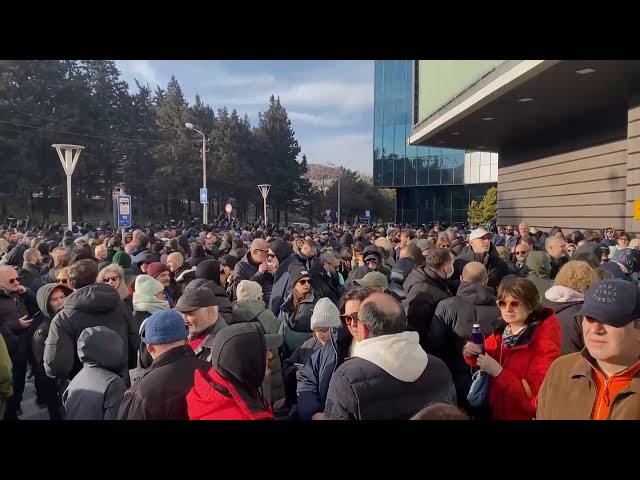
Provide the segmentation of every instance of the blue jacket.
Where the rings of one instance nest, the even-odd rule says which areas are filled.
[[[325,403],[331,377],[333,373],[345,360],[348,356],[349,348],[352,342],[353,338],[348,331],[341,327],[332,330],[331,340],[313,354],[301,372],[301,377],[297,389],[298,396],[297,403],[297,413],[299,419],[308,420],[316,413],[324,411]]]

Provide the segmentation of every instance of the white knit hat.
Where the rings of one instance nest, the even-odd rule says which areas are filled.
[[[339,310],[329,298],[321,298],[315,305],[311,319],[311,329],[313,330],[317,328],[336,328],[341,326]]]
[[[238,301],[258,300],[262,300],[262,288],[260,284],[254,281],[247,280],[243,280],[237,285],[236,296]]]

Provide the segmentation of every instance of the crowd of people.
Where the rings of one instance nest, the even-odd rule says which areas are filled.
[[[547,232],[528,225],[476,227],[466,234],[455,228],[384,225],[351,227],[330,224],[308,229],[255,225],[220,219],[209,225],[171,223],[127,231],[123,238],[106,223],[75,225],[68,230],[58,224],[31,226],[28,222],[3,224],[0,239],[0,419],[20,420],[26,381],[33,381],[37,406],[47,409],[50,420],[253,420],[266,419],[295,420],[462,419],[469,420],[592,419],[640,419],[640,241],[614,229],[566,232],[556,227]]]

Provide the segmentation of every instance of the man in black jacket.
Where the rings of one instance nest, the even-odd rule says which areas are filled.
[[[455,296],[441,301],[437,306],[431,327],[430,338],[434,355],[443,360],[451,372],[455,386],[459,405],[467,409],[470,407],[466,399],[471,383],[471,375],[470,370],[461,353],[465,343],[471,340],[472,326],[477,323],[486,335],[492,333],[500,313],[493,291],[486,286],[488,276],[485,266],[478,262],[470,262],[465,265],[462,273],[460,285]]]
[[[77,341],[82,331],[89,327],[104,326],[118,333],[123,340],[125,347],[123,352],[121,374],[126,384],[130,384],[129,369],[136,367],[139,334],[135,326],[133,315],[115,289],[108,284],[96,282],[98,271],[96,262],[86,259],[72,263],[69,269],[69,287],[75,291],[66,298],[64,306],[52,320],[44,351],[44,368],[48,376],[64,380],[70,380],[83,368],[77,353]]]
[[[499,284],[504,276],[508,275],[508,267],[504,261],[500,258],[494,246],[491,242],[492,234],[481,227],[472,231],[469,237],[469,244],[472,250],[462,253],[454,262],[455,271],[453,278],[459,278],[466,263],[474,261],[482,263],[488,271],[488,286],[496,291]]]
[[[15,268],[3,264],[0,268],[0,331],[3,336],[12,361],[13,395],[7,402],[4,416],[4,420],[16,420],[21,413],[20,405],[24,388],[28,362],[29,346],[31,335],[29,334],[33,316],[39,311],[35,296],[30,290],[21,285]]]
[[[440,248],[432,248],[425,251],[425,264],[412,270],[405,281],[403,287],[407,294],[405,302],[405,308],[410,329],[418,332],[420,336],[420,344],[426,352],[431,352],[429,337],[430,328],[435,309],[439,302],[453,295],[448,280],[453,272],[453,259],[449,250]]]
[[[233,299],[236,300],[236,289],[241,280],[249,280],[254,281],[260,284],[262,288],[264,296],[264,301],[268,304],[273,286],[274,278],[272,274],[268,272],[267,256],[269,249],[269,245],[265,240],[257,238],[251,243],[250,250],[236,265],[234,269]]]
[[[401,305],[390,295],[383,293],[374,293],[363,301],[358,316],[357,336],[353,356],[337,368],[330,380],[324,414],[327,419],[342,420],[395,420],[408,419],[428,404],[438,402],[456,404],[456,395],[451,375],[444,363],[436,357],[425,353],[418,343],[419,337],[416,332],[405,331],[407,320]]]
[[[187,330],[181,315],[176,310],[163,310],[152,315],[147,319],[142,339],[153,359],[152,363],[145,375],[139,380],[124,394],[118,415],[118,420],[189,420],[187,409],[187,395],[193,386],[195,371],[201,369],[208,371],[211,367],[206,361],[197,357],[187,343]]]

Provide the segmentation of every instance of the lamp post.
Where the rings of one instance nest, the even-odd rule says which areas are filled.
[[[333,162],[328,162],[328,165],[339,169],[338,181],[337,192],[337,210],[336,214],[338,226],[339,225],[341,224],[341,185],[342,167],[339,167],[332,163]]]
[[[206,165],[206,137],[204,133],[194,127],[193,123],[185,123],[185,128],[195,131],[201,135],[203,139],[202,151],[203,173],[203,188],[205,189],[207,188]],[[207,202],[203,204],[203,224],[208,224],[208,193],[207,195]]]
[[[71,178],[80,156],[81,151],[85,148],[84,146],[65,144],[53,144],[52,147],[56,149],[67,178],[67,222],[68,220],[67,228],[71,230],[73,225],[72,220],[72,199]]]
[[[267,184],[262,184],[257,186],[263,198],[264,204],[264,221],[265,227],[266,229],[267,221],[267,203],[266,201],[271,185]]]

